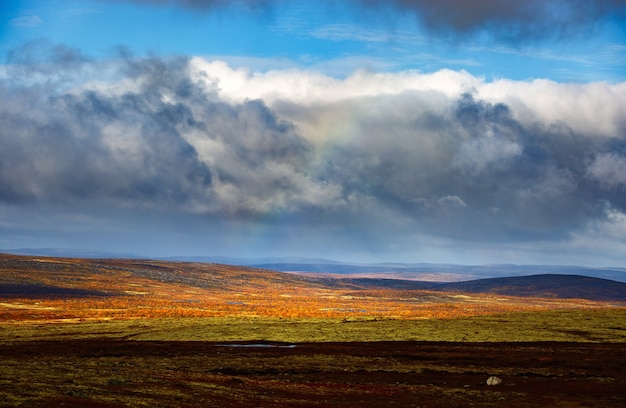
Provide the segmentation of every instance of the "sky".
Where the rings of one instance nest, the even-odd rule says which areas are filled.
[[[24,0],[0,4],[0,248],[66,248],[134,254],[144,256],[312,257],[357,262],[427,262],[469,264],[507,263],[626,266],[626,0],[386,0],[307,1],[301,0]]]

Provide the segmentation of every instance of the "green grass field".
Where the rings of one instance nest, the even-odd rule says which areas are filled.
[[[340,342],[363,341],[434,341],[503,342],[545,341],[586,342],[626,342],[626,309],[591,309],[509,313],[450,319],[401,320],[397,319],[315,319],[247,317],[187,318],[162,318],[54,323],[0,322],[0,341],[6,343],[32,340],[61,339],[120,338],[132,340],[193,341],[251,341],[260,340],[284,342]]]

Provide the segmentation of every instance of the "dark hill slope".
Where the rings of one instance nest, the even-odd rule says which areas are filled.
[[[424,282],[409,280],[373,278],[339,278],[332,276],[322,276],[310,277],[244,266],[134,259],[87,259],[32,257],[0,254],[0,297],[64,297],[109,296],[159,287],[161,291],[183,291],[189,288],[239,292],[250,291],[309,289],[341,289],[360,290],[364,289],[411,290],[435,290],[444,292],[479,293],[515,296],[563,298],[576,298],[605,301],[626,301],[626,283],[604,279],[575,275],[548,274],[502,278],[492,278],[452,283]]]
[[[605,279],[574,275],[541,274],[528,276],[501,278],[493,278],[443,284],[437,286],[436,290],[470,293],[482,293],[515,296],[563,298],[575,298],[595,300],[626,301],[626,283],[619,282]]]
[[[297,275],[255,268],[215,264],[158,261],[135,259],[94,259],[35,257],[0,254],[0,297],[25,295],[76,296],[91,296],[104,294],[117,294],[127,291],[134,291],[138,288],[149,287],[158,282],[163,289],[168,285],[177,285],[178,290],[188,287],[229,291],[293,288],[318,288],[326,286]]]

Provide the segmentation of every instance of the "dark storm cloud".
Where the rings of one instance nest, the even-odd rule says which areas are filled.
[[[471,94],[464,94],[445,110],[437,109],[436,97],[419,92],[412,92],[397,96],[383,96],[362,100],[360,109],[370,114],[359,119],[358,136],[339,144],[329,172],[342,179],[346,190],[354,192],[365,200],[369,196],[381,207],[392,210],[414,221],[413,227],[430,234],[476,240],[561,238],[591,221],[605,219],[607,207],[626,212],[623,191],[626,181],[621,172],[626,166],[625,156],[600,153],[609,148],[610,140],[577,132],[564,125],[524,124],[515,119],[507,104],[482,102]]]
[[[12,49],[7,52],[6,61],[8,64],[35,67],[45,64],[54,64],[56,69],[76,66],[81,63],[87,62],[88,58],[79,50],[62,45],[53,45],[44,40],[32,40],[18,47]]]
[[[13,81],[45,82],[49,85],[58,85],[59,81],[63,80],[62,78],[80,71],[90,59],[79,50],[58,44],[52,44],[45,40],[39,40],[32,40],[12,49],[8,50],[5,59],[7,69],[10,76]]]
[[[621,24],[626,20],[626,0],[529,0],[523,1],[513,0],[351,0],[362,10],[373,11],[376,19],[383,18],[389,6],[401,11],[414,13],[418,20],[428,29],[436,34],[446,36],[457,41],[462,41],[469,35],[486,33],[498,40],[516,42],[527,40],[561,39],[573,37],[583,39],[589,31],[611,19]],[[166,5],[180,7],[193,11],[210,11],[253,12],[260,16],[270,15],[274,4],[289,3],[285,0],[242,0],[238,1],[214,0],[116,0],[122,2],[129,2],[141,5]],[[333,2],[320,0],[329,10],[333,10]]]
[[[0,182],[0,200],[7,202],[49,201],[62,203],[80,200],[110,202],[115,205],[169,208],[202,213],[263,213],[290,209],[294,203],[317,206],[330,190],[317,184],[305,173],[311,146],[297,134],[292,126],[277,119],[261,100],[232,105],[219,100],[212,89],[200,87],[191,81],[187,59],[134,58],[126,52],[121,55],[121,82],[104,88],[75,90],[18,82],[13,77],[0,83]],[[71,58],[62,58],[49,64],[61,71],[67,68]]]
[[[532,39],[560,39],[566,37],[584,38],[585,33],[593,29],[605,19],[614,19],[622,22],[626,17],[626,0],[528,0],[524,1],[514,0],[393,0],[389,1],[371,0],[353,0],[358,4],[375,10],[377,17],[381,16],[380,11],[391,5],[403,11],[411,11],[429,29],[438,34],[451,35],[459,39],[465,36],[483,31],[487,32],[501,40],[516,41]],[[230,2],[225,0],[128,0],[140,4],[165,4],[206,11],[223,9],[234,4],[241,10],[268,12],[273,4],[284,2],[284,0],[250,0]],[[333,2],[326,2],[332,7]]]
[[[396,5],[399,9],[415,12],[417,17],[429,28],[439,33],[445,33],[463,36],[481,31],[489,31],[498,38],[511,40],[556,38],[575,35],[580,36],[606,18],[626,19],[626,2],[622,0],[580,0],[576,1],[560,0],[529,0],[525,1],[511,0],[394,0],[386,2],[374,0],[361,0],[360,2],[369,7],[377,7],[390,4]]]
[[[222,9],[234,6],[239,10],[244,10],[254,12],[259,12],[266,11],[270,8],[271,4],[277,2],[273,0],[190,0],[114,0],[120,2],[134,3],[142,5],[165,5],[185,8],[196,11],[209,11]]]
[[[36,93],[37,89],[2,88],[5,101],[9,96],[20,102],[21,106],[3,106],[0,115],[2,126],[0,137],[5,148],[1,153],[0,191],[4,200],[52,200],[93,199],[133,201],[139,199],[180,200],[190,193],[187,189],[186,177],[193,175],[199,187],[211,181],[207,171],[199,164],[192,149],[173,131],[174,121],[184,120],[186,113],[184,107],[159,103],[152,90],[141,94],[129,93],[114,97],[103,95],[96,92],[85,92],[80,94],[42,95]]]

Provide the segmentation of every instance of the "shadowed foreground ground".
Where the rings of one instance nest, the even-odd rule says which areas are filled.
[[[193,341],[133,341],[114,339],[32,341],[0,345],[0,406],[69,407],[120,407],[125,406],[218,407],[369,407],[392,406],[415,407],[622,407],[626,406],[626,352],[623,344],[605,343],[526,342],[522,343],[373,342],[359,343],[224,343]],[[492,374],[504,379],[500,386],[486,386],[486,380]]]

